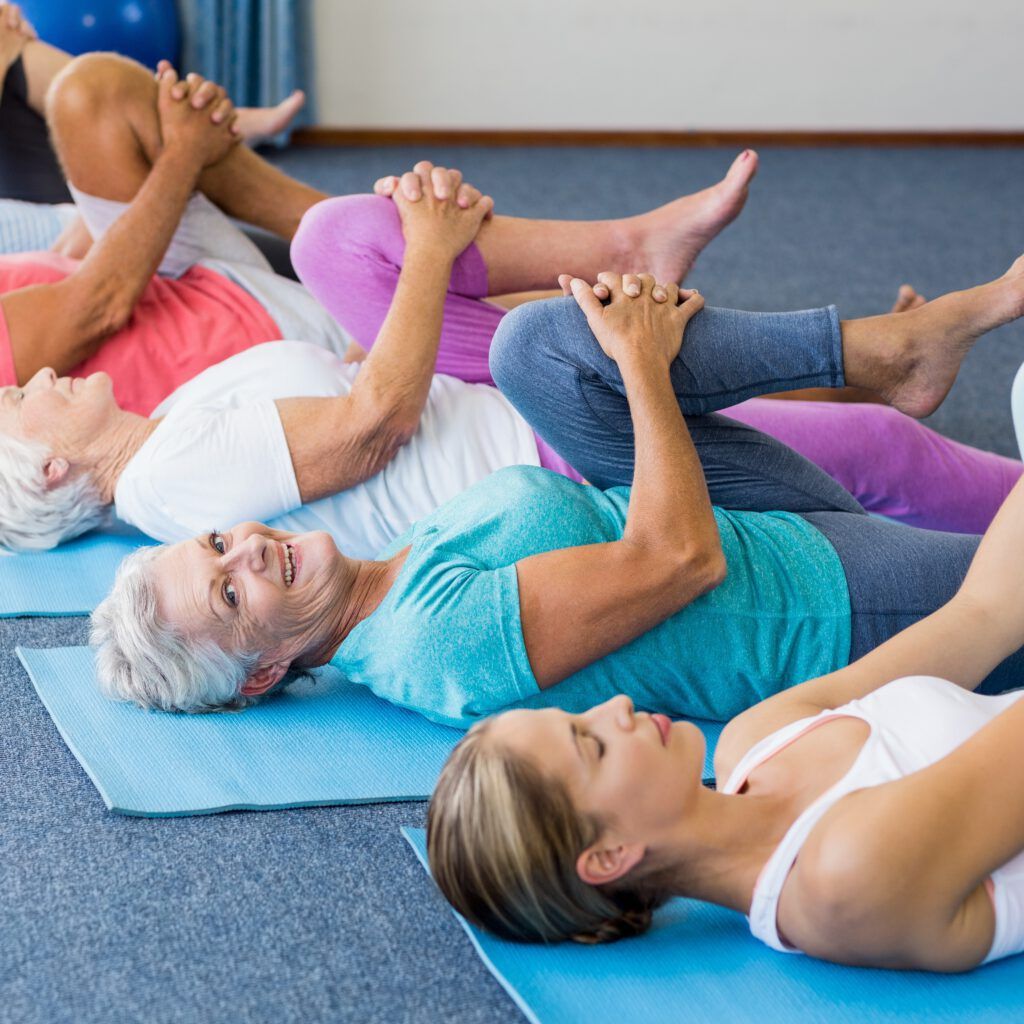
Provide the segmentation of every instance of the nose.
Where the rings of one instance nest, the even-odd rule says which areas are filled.
[[[632,731],[635,725],[634,704],[630,697],[624,694],[619,694],[594,708],[590,713],[606,724],[612,724],[625,731]]]
[[[261,573],[267,569],[269,540],[265,537],[258,534],[252,534],[233,546],[222,558],[222,568],[226,571],[236,571],[244,569],[256,573]]]
[[[44,367],[37,372],[27,383],[26,388],[34,389],[42,387],[53,387],[58,379],[54,370],[50,367]]]

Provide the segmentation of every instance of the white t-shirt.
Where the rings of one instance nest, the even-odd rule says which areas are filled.
[[[497,469],[516,464],[539,465],[538,448],[531,428],[497,389],[435,374],[417,433],[379,474],[353,488],[303,506],[275,400],[290,397],[328,397],[348,394],[361,364],[344,364],[336,355],[306,342],[280,341],[258,345],[211,367],[172,393],[151,415],[162,420],[122,472],[114,494],[117,516],[158,540],[172,542],[247,520],[270,521],[280,528],[300,532],[325,528],[333,535],[342,551],[355,558],[372,558],[411,524]]]

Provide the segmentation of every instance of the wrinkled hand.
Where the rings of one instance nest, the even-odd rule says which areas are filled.
[[[162,61],[158,75],[158,111],[164,148],[179,148],[193,155],[202,168],[222,160],[239,140],[235,122],[236,114],[234,105],[222,87],[192,72],[181,81],[174,68]]]
[[[439,256],[454,260],[476,237],[483,221],[493,209],[493,200],[473,187],[462,182],[461,172],[435,166],[422,160],[410,173],[418,179],[420,197],[412,200],[407,197],[405,188],[396,190],[393,199],[401,216],[403,232],[408,248],[426,248],[434,251]],[[467,203],[463,206],[460,197]]]
[[[434,168],[428,161],[421,161],[415,168],[429,168],[435,196],[439,198],[450,198],[454,195],[456,204],[466,210],[480,199],[481,193],[471,185],[462,181],[462,173],[457,169]],[[423,181],[420,174],[415,169],[400,176],[393,175],[380,178],[374,183],[373,192],[378,195],[393,198],[398,192],[410,202],[417,202],[423,197]],[[493,217],[493,207],[486,213],[485,220]],[[452,192],[451,181],[456,181],[457,185]]]
[[[0,67],[6,69],[13,65],[21,54],[26,42],[37,38],[35,30],[16,3],[2,3],[0,7]]]
[[[660,284],[649,274],[627,275],[602,272],[594,286],[579,278],[569,278],[568,289],[585,315],[592,331],[605,354],[618,363],[628,359],[640,359],[669,367],[679,353],[686,324],[704,305],[704,298],[695,290],[681,289],[674,283]],[[565,291],[564,275],[558,280]]]

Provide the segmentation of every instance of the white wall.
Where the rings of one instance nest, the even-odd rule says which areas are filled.
[[[1024,129],[1024,2],[1017,0],[678,0],[312,0],[319,123],[333,127],[679,129]]]

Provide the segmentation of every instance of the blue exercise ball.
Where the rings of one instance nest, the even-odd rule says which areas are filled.
[[[19,0],[22,10],[36,28],[40,39],[75,55],[94,50],[112,51],[131,57],[152,68],[163,58],[177,63],[180,47],[180,33],[175,0]]]

